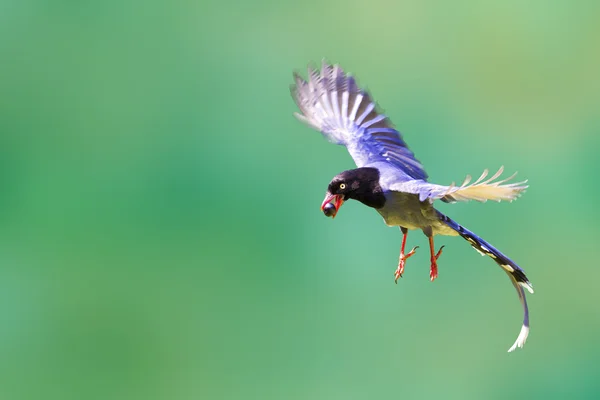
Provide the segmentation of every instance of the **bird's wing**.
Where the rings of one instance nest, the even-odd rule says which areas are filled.
[[[321,72],[309,67],[307,81],[295,73],[295,84],[291,86],[291,93],[302,113],[294,113],[297,118],[320,132],[333,143],[345,146],[359,168],[377,162],[384,162],[399,169],[413,179],[427,179],[427,175],[421,164],[414,156],[388,118],[377,110],[377,106],[368,93],[357,85],[354,78],[348,75],[337,65],[332,66],[323,62]]]
[[[467,176],[461,186],[457,186],[453,183],[448,186],[439,185],[420,180],[415,180],[403,182],[396,182],[387,186],[389,190],[419,194],[420,202],[428,199],[432,202],[437,199],[450,203],[461,201],[475,200],[481,202],[486,202],[487,200],[500,201],[511,201],[517,198],[528,187],[527,180],[520,182],[506,183],[515,177],[516,173],[506,179],[498,180],[504,169],[502,166],[492,177],[486,180],[489,172],[486,168],[479,178],[474,183],[470,184],[471,176]]]

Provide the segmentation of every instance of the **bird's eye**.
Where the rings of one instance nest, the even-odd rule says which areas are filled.
[[[346,184],[345,183],[341,183],[339,187],[341,189],[339,190],[344,190],[346,188]]]

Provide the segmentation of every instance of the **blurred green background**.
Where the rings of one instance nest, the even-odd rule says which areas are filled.
[[[475,2],[315,1],[62,1],[2,0],[0,8],[0,399],[412,399],[599,398],[600,322],[597,253],[599,236],[600,64],[600,7],[597,2]],[[525,268],[537,291],[530,299],[532,331],[525,349],[506,354],[521,328],[521,308],[507,277],[491,260],[481,257],[459,238],[438,238],[435,243],[448,245],[440,262],[440,279],[430,284],[426,240],[419,231],[409,235],[409,246],[421,245],[398,285],[392,283],[402,234],[386,226],[375,211],[350,201],[333,223],[318,210],[330,178],[354,165],[343,147],[333,146],[291,116],[296,108],[289,94],[292,72],[324,57],[356,75],[386,110],[435,182],[446,184],[503,165],[531,182],[529,191],[514,204],[441,204],[438,208],[496,245]]]

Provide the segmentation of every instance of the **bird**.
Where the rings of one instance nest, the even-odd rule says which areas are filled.
[[[518,337],[508,352],[523,347],[529,334],[529,313],[525,290],[533,294],[533,286],[522,268],[487,241],[434,208],[434,202],[438,200],[447,203],[463,202],[474,200],[479,202],[494,201],[514,201],[528,188],[527,181],[511,182],[516,174],[504,179],[499,179],[503,171],[503,167],[490,177],[487,169],[471,184],[471,176],[467,175],[462,184],[441,185],[428,182],[428,175],[391,121],[381,110],[368,91],[360,87],[353,76],[344,72],[340,66],[323,61],[320,72],[316,66],[309,65],[306,79],[294,71],[294,82],[290,87],[291,94],[300,112],[294,112],[296,118],[319,132],[332,143],[345,146],[357,167],[340,173],[331,179],[320,207],[325,216],[335,218],[345,200],[355,200],[377,211],[388,226],[399,227],[402,235],[398,265],[394,273],[395,283],[403,275],[407,259],[414,255],[418,247],[405,251],[408,232],[412,230],[421,230],[428,239],[430,251],[430,279],[432,283],[438,276],[438,262],[444,246],[435,251],[434,240],[435,235],[460,236],[482,255],[491,257],[508,276],[516,290],[523,309],[523,322]]]

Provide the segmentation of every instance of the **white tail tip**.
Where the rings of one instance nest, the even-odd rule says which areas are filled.
[[[534,292],[533,288],[530,283],[523,282],[519,282],[519,285],[526,289],[527,290],[532,294],[534,294]]]
[[[513,345],[508,351],[508,352],[512,352],[513,351],[518,347],[518,348],[522,348],[524,345],[527,339],[529,332],[529,327],[524,325],[523,325],[521,330],[517,339]]]

